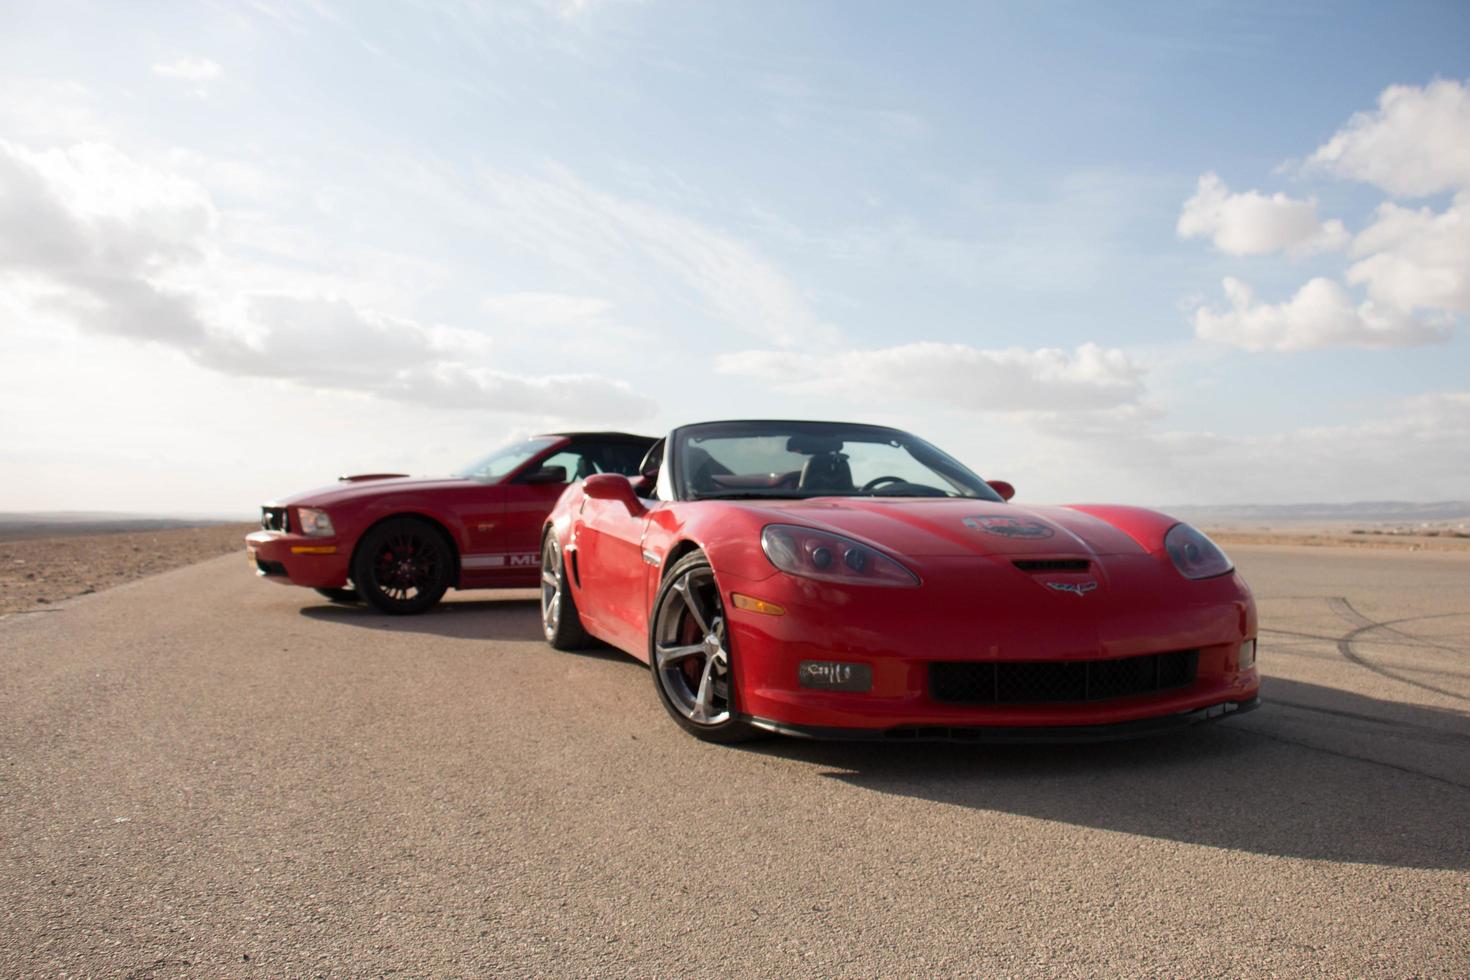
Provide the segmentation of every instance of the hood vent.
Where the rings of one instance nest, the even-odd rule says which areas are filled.
[[[349,482],[349,483],[392,478],[400,478],[408,476],[408,474],[398,473],[368,473],[364,474],[343,475],[338,477],[338,482]]]
[[[1030,573],[1053,572],[1086,572],[1090,569],[1091,563],[1089,559],[1023,559],[1013,561],[1014,566],[1023,571]]]

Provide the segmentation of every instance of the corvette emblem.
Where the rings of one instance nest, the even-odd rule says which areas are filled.
[[[963,518],[963,523],[973,529],[1012,538],[1039,539],[1052,537],[1055,531],[1041,522],[1018,519],[1007,516],[976,516]]]
[[[1096,589],[1098,585],[1094,580],[1080,583],[1050,582],[1044,583],[1051,589],[1074,594],[1080,597]]]

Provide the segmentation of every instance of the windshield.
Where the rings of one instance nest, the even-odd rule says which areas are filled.
[[[690,426],[676,430],[677,484],[683,499],[758,497],[801,498],[819,496],[954,497],[1002,500],[984,481],[948,455],[915,436],[894,429],[837,423],[793,422],[729,422]]]
[[[549,448],[559,440],[555,437],[539,437],[508,445],[478,460],[453,475],[458,477],[483,482],[495,482],[538,454]]]

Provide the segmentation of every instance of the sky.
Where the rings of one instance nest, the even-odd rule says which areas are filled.
[[[247,0],[133,3],[0,1],[0,509],[249,515],[263,501],[359,471],[448,473],[514,437],[580,427],[661,434],[677,424],[723,418],[836,418],[906,427],[1018,491],[1018,502],[1123,502],[1151,505],[1470,499],[1470,5],[1463,3],[928,3],[575,0],[512,3]]]

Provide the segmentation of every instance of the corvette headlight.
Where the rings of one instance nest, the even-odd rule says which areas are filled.
[[[296,508],[300,526],[300,533],[310,536],[333,536],[335,532],[332,522],[326,512],[318,509],[308,508]]]
[[[1188,524],[1180,523],[1171,528],[1165,536],[1164,545],[1177,570],[1185,577],[1191,579],[1203,579],[1226,574],[1233,570],[1233,564],[1221,549],[1205,535]]]
[[[894,560],[859,542],[837,535],[800,526],[772,524],[764,527],[761,537],[762,549],[774,566],[787,573],[808,578],[841,583],[896,587],[917,587],[920,581],[915,574]]]

